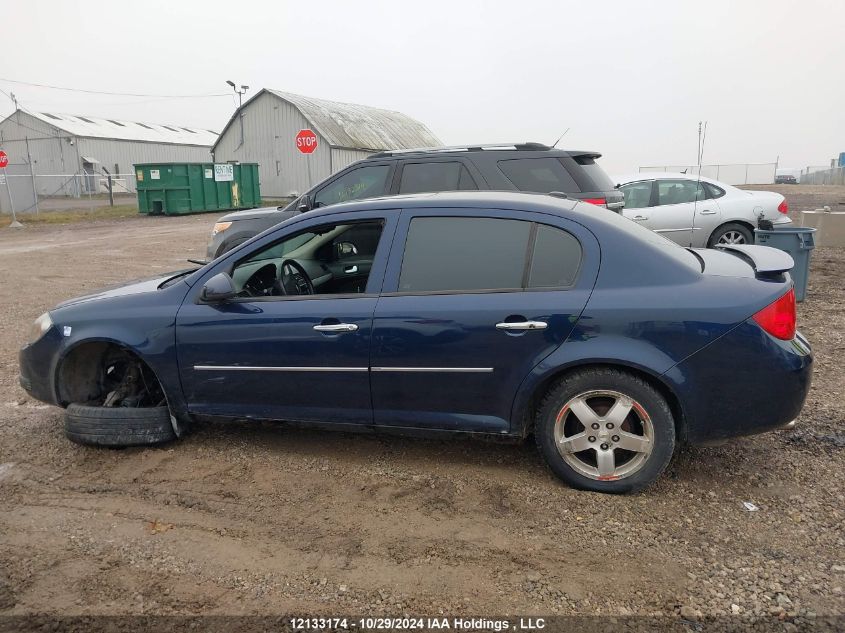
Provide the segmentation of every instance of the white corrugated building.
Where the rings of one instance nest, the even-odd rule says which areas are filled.
[[[219,163],[233,161],[258,163],[262,195],[266,197],[285,197],[301,193],[328,176],[354,162],[379,151],[437,146],[443,144],[424,124],[402,113],[361,105],[334,102],[263,88],[242,106],[228,122],[212,149],[215,161]],[[311,154],[302,154],[296,149],[295,140],[298,131],[311,129],[318,138],[318,148]],[[238,117],[240,113],[243,123],[243,140]]]
[[[28,157],[31,157],[36,189],[39,195],[77,195],[102,190],[101,182],[106,171],[118,175],[119,184],[114,191],[127,190],[134,193],[133,164],[151,162],[211,162],[210,150],[217,137],[215,132],[205,129],[85,116],[18,110],[0,122],[0,146],[9,156],[11,171],[18,173],[29,173]],[[68,178],[74,174],[81,174],[76,178]]]

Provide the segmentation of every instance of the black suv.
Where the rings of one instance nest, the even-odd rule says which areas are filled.
[[[207,250],[209,260],[217,257],[268,228],[289,218],[296,213],[351,200],[387,195],[460,190],[514,190],[540,193],[561,192],[574,199],[579,199],[620,212],[624,204],[624,197],[596,161],[602,154],[590,151],[571,151],[556,149],[537,143],[523,143],[483,146],[471,146],[385,151],[370,156],[332,175],[286,206],[246,210],[225,215],[215,224]]]

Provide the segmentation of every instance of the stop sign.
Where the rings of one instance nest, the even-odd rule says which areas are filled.
[[[4,151],[0,150],[0,168],[5,168],[8,164],[8,157],[7,155]]]
[[[298,132],[295,138],[296,147],[302,154],[311,154],[318,148],[318,140],[316,135],[311,129],[303,129]]]

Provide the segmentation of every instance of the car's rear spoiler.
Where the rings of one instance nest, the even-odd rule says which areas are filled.
[[[775,248],[764,246],[754,245],[726,244],[717,247],[741,258],[751,265],[758,277],[767,277],[778,276],[794,268],[794,261],[789,253]]]

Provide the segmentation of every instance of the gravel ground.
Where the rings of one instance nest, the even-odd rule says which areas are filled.
[[[30,400],[17,384],[17,351],[33,318],[57,302],[93,288],[180,267],[186,257],[201,257],[214,216],[148,218],[0,231],[3,316],[0,331],[0,614],[267,614],[280,612],[379,614],[646,614],[688,617],[740,614],[800,623],[813,615],[845,614],[845,494],[843,490],[845,386],[845,250],[817,249],[813,255],[808,301],[799,307],[799,327],[815,346],[815,380],[797,430],[742,439],[721,447],[682,450],[658,484],[634,496],[614,497],[570,490],[548,474],[531,443],[513,446],[458,439],[438,441],[300,430],[268,424],[205,425],[179,443],[151,449],[99,450],[73,445],[63,437],[61,410]],[[783,186],[794,211],[845,200],[841,187],[821,193]],[[760,510],[747,512],[744,501],[753,502]]]

